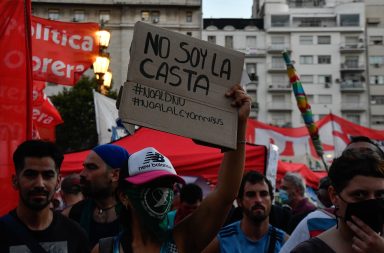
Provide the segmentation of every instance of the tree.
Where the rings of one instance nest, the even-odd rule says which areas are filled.
[[[98,141],[96,126],[94,104],[92,91],[93,89],[97,90],[98,85],[95,79],[90,79],[87,77],[83,77],[72,89],[64,88],[64,90],[57,95],[51,97],[51,101],[59,111],[64,122],[64,123],[56,127],[56,143],[62,148],[64,152],[71,152],[88,149],[92,148],[97,145]],[[111,91],[106,95],[110,97],[116,98],[116,92]]]

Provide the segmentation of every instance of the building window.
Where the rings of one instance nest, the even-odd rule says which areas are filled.
[[[284,59],[280,56],[272,56],[271,61],[272,59],[272,68],[279,68],[277,69],[285,68],[285,64]]]
[[[257,70],[257,64],[255,63],[246,63],[246,69],[248,74],[251,81],[257,81],[257,74],[256,76]]]
[[[382,115],[372,115],[371,122],[371,124],[376,125],[384,125],[384,116]]]
[[[209,35],[207,39],[209,43],[210,42],[216,44],[216,36],[212,35]]]
[[[192,12],[191,11],[187,11],[186,14],[186,21],[187,23],[191,23],[192,21]]]
[[[109,22],[110,18],[110,11],[102,10],[104,11],[100,11],[99,14],[99,20],[101,23],[105,23]]]
[[[370,84],[379,85],[383,85],[384,83],[384,76],[382,75],[371,75],[370,78]]]
[[[300,45],[312,45],[313,43],[313,36],[301,36],[300,35],[299,40]]]
[[[331,44],[331,36],[318,36],[318,42],[316,43],[321,44]]]
[[[301,75],[301,81],[304,85],[304,83],[307,84],[313,84],[314,80],[314,76],[312,75]]]
[[[369,59],[369,64],[372,65],[380,65],[384,64],[384,56],[370,56]]]
[[[256,36],[246,36],[246,48],[256,48]]]
[[[384,96],[371,96],[371,104],[382,105],[384,104]]]
[[[225,47],[233,49],[233,36],[225,36]]]
[[[306,95],[308,103],[310,104],[314,104],[314,95],[312,94],[308,94]]]
[[[283,36],[271,36],[271,44],[276,45],[284,45],[285,43],[285,37]]]
[[[275,86],[280,86],[278,87],[283,86],[288,86],[289,82],[288,83],[288,78],[286,74],[273,74],[271,75],[272,85]]]
[[[271,113],[271,120],[270,124],[274,125],[275,126],[284,127],[282,126],[289,127],[291,125],[289,121],[290,121],[290,116],[289,114],[281,113]]]
[[[272,27],[288,27],[289,25],[289,15],[272,15],[271,18],[271,23]]]
[[[150,12],[148,11],[142,11],[141,14],[141,21],[149,21],[150,19]]]
[[[281,94],[275,94],[271,96],[273,104],[274,103],[285,103],[286,101],[286,96]]]
[[[49,9],[48,12],[48,19],[53,20],[58,20],[60,18],[59,14],[59,10],[57,9]]]
[[[321,104],[332,104],[332,95],[319,95],[318,98],[318,103]]]
[[[154,23],[159,23],[160,19],[160,12],[158,11],[152,11],[151,14],[151,21]]]
[[[74,22],[80,22],[85,21],[85,11],[83,10],[74,10],[74,14],[73,19]]]
[[[383,45],[383,36],[371,36],[370,35],[369,40],[370,45]]]
[[[187,32],[186,35],[191,36],[192,36],[192,32]]]
[[[349,121],[356,124],[360,124],[360,115],[358,114],[345,114],[344,117],[345,118]]]
[[[319,55],[318,58],[318,64],[331,64],[331,56],[329,55]]]
[[[345,59],[345,63],[346,67],[351,68],[355,68],[359,66],[359,56],[346,56]]]
[[[346,36],[345,39],[345,45],[350,48],[357,48],[359,40],[359,37],[357,36]]]
[[[313,64],[313,56],[309,55],[304,55],[300,56],[300,64]]]
[[[319,75],[318,78],[318,82],[321,84],[331,84],[332,82],[332,76],[330,75]]]
[[[359,26],[359,21],[360,17],[359,14],[341,14],[340,17],[340,26]]]

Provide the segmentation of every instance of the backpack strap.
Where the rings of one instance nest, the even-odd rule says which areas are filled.
[[[8,228],[12,235],[19,239],[20,241],[24,242],[31,251],[31,252],[36,253],[48,253],[32,236],[25,226],[21,224],[18,220],[14,219],[11,214],[7,214],[1,218],[0,219]]]
[[[277,231],[275,227],[271,226],[270,236],[269,243],[268,253],[274,253],[277,239]]]

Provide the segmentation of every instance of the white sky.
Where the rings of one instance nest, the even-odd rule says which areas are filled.
[[[252,6],[252,0],[202,0],[203,4],[203,18],[251,18]]]

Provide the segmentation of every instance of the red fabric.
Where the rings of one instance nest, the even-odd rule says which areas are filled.
[[[39,106],[34,106],[33,109],[33,113],[32,118],[37,127],[52,128],[53,128],[57,125],[63,123],[63,121],[59,112],[58,111],[50,101],[48,97],[45,97],[42,104]]]
[[[282,179],[287,172],[295,172],[299,173],[305,178],[306,184],[306,185],[311,187],[315,189],[319,188],[318,187],[319,180],[323,177],[327,175],[327,172],[315,172],[309,169],[305,164],[295,163],[284,162],[279,160],[278,162],[277,179],[277,185],[280,185]]]
[[[32,59],[33,63],[33,79],[43,81],[73,86],[78,80],[85,70],[89,68],[95,60],[99,52],[98,39],[96,33],[99,29],[98,23],[73,23],[54,21],[37,17],[32,17],[32,29],[33,55]]]
[[[247,137],[248,142],[260,145],[268,145],[272,143],[278,146],[280,155],[289,158],[291,161],[300,156],[304,157],[308,155],[313,158],[317,157],[316,151],[311,141],[311,139],[307,129],[305,126],[296,128],[282,128],[270,125],[254,120],[248,120]],[[319,134],[323,149],[326,154],[333,154],[338,155],[346,146],[351,136],[362,135],[366,136],[375,140],[384,141],[384,131],[367,128],[353,123],[333,114],[330,114],[315,123],[319,130]]]
[[[159,131],[146,128],[142,128],[133,135],[123,138],[113,143],[127,149],[130,154],[146,147],[151,146],[155,148],[170,159],[176,170],[179,175],[188,176],[201,176],[213,184],[217,182],[218,172],[223,155],[219,149],[198,145],[194,143],[191,139]],[[264,174],[265,168],[266,147],[262,146],[247,145],[246,150],[247,154],[245,170],[256,170]],[[62,173],[67,174],[73,172],[78,172],[82,170],[82,164],[86,157],[90,151],[85,151],[66,154],[62,167]]]
[[[26,139],[30,139],[32,134],[31,113],[32,84],[31,63],[31,42],[29,34],[30,24],[30,0],[1,0],[0,5],[0,82],[0,178],[0,215],[4,214],[16,206],[18,200],[17,192],[12,189],[11,178],[14,171],[12,159],[12,155],[17,146]]]

